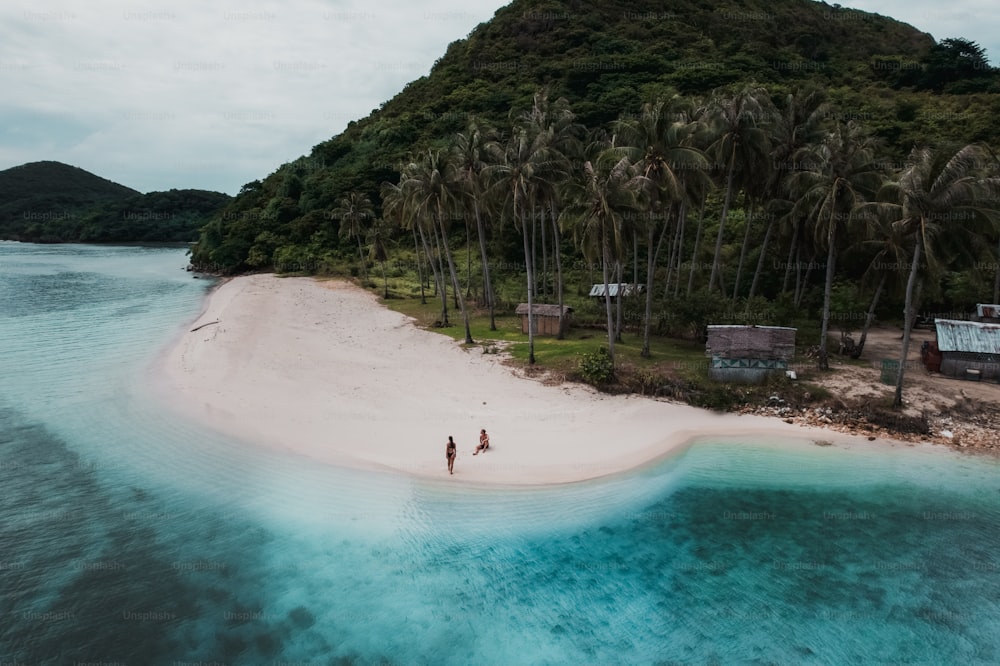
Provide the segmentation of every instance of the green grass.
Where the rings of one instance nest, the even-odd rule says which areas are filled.
[[[615,346],[617,365],[665,369],[681,375],[706,374],[707,363],[703,343],[652,336],[650,343],[651,358],[641,357],[642,341],[641,332],[627,331]],[[602,347],[607,347],[607,335],[602,329],[571,327],[564,339],[541,335],[535,335],[535,365],[567,373],[575,371],[582,355],[595,352]],[[448,306],[449,327],[440,327],[435,324],[440,321],[441,309],[440,298],[428,293],[426,305],[421,303],[419,297],[401,297],[381,299],[382,287],[373,290],[388,308],[414,318],[419,326],[464,342],[465,332],[461,311],[453,307],[455,301],[449,296]],[[482,345],[497,341],[505,343],[515,360],[528,363],[528,336],[521,333],[520,318],[508,313],[498,314],[495,318],[497,330],[490,330],[488,311],[481,309],[470,311],[470,328],[475,344]],[[399,296],[412,292],[414,285],[390,279],[390,293]]]

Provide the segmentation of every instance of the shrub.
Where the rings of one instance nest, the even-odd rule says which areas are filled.
[[[614,380],[615,376],[614,366],[606,348],[601,346],[596,352],[583,354],[580,361],[579,368],[580,374],[586,382],[596,386],[606,385]]]

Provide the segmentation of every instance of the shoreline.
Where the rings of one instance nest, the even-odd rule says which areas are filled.
[[[411,319],[382,306],[374,295],[348,282],[258,274],[227,279],[207,290],[199,315],[179,329],[148,370],[147,384],[157,402],[180,417],[251,445],[303,456],[322,464],[392,472],[418,478],[481,486],[545,486],[586,481],[642,468],[679,452],[702,439],[743,437],[914,446],[901,440],[864,437],[788,423],[767,416],[719,414],[684,404],[631,395],[612,396],[580,384],[553,386],[518,376],[493,355],[463,348],[450,338],[417,328]],[[443,453],[448,435],[454,435],[459,447],[454,476],[448,474]],[[491,450],[473,457],[480,427],[491,435]]]

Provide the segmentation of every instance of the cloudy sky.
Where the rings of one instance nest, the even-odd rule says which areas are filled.
[[[238,1],[165,0],[80,2],[71,0],[5,0],[0,8],[0,169],[43,159],[69,163],[141,191],[196,187],[235,194],[243,183],[262,177],[342,130],[350,120],[364,117],[413,79],[426,74],[451,41],[465,37],[478,23],[489,20],[504,0],[425,0],[421,2],[342,0]],[[988,49],[992,63],[1000,61],[1000,18],[991,10],[995,0],[841,0],[841,5],[893,16],[941,38],[960,35],[977,41]]]

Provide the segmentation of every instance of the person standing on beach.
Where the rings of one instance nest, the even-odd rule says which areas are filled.
[[[457,446],[452,436],[449,436],[447,445],[446,446],[446,455],[449,473],[453,475],[453,468],[455,459],[457,455]]]
[[[479,439],[479,446],[474,450],[474,455],[477,455],[480,451],[484,451],[489,448],[489,437],[484,429],[482,429]]]

